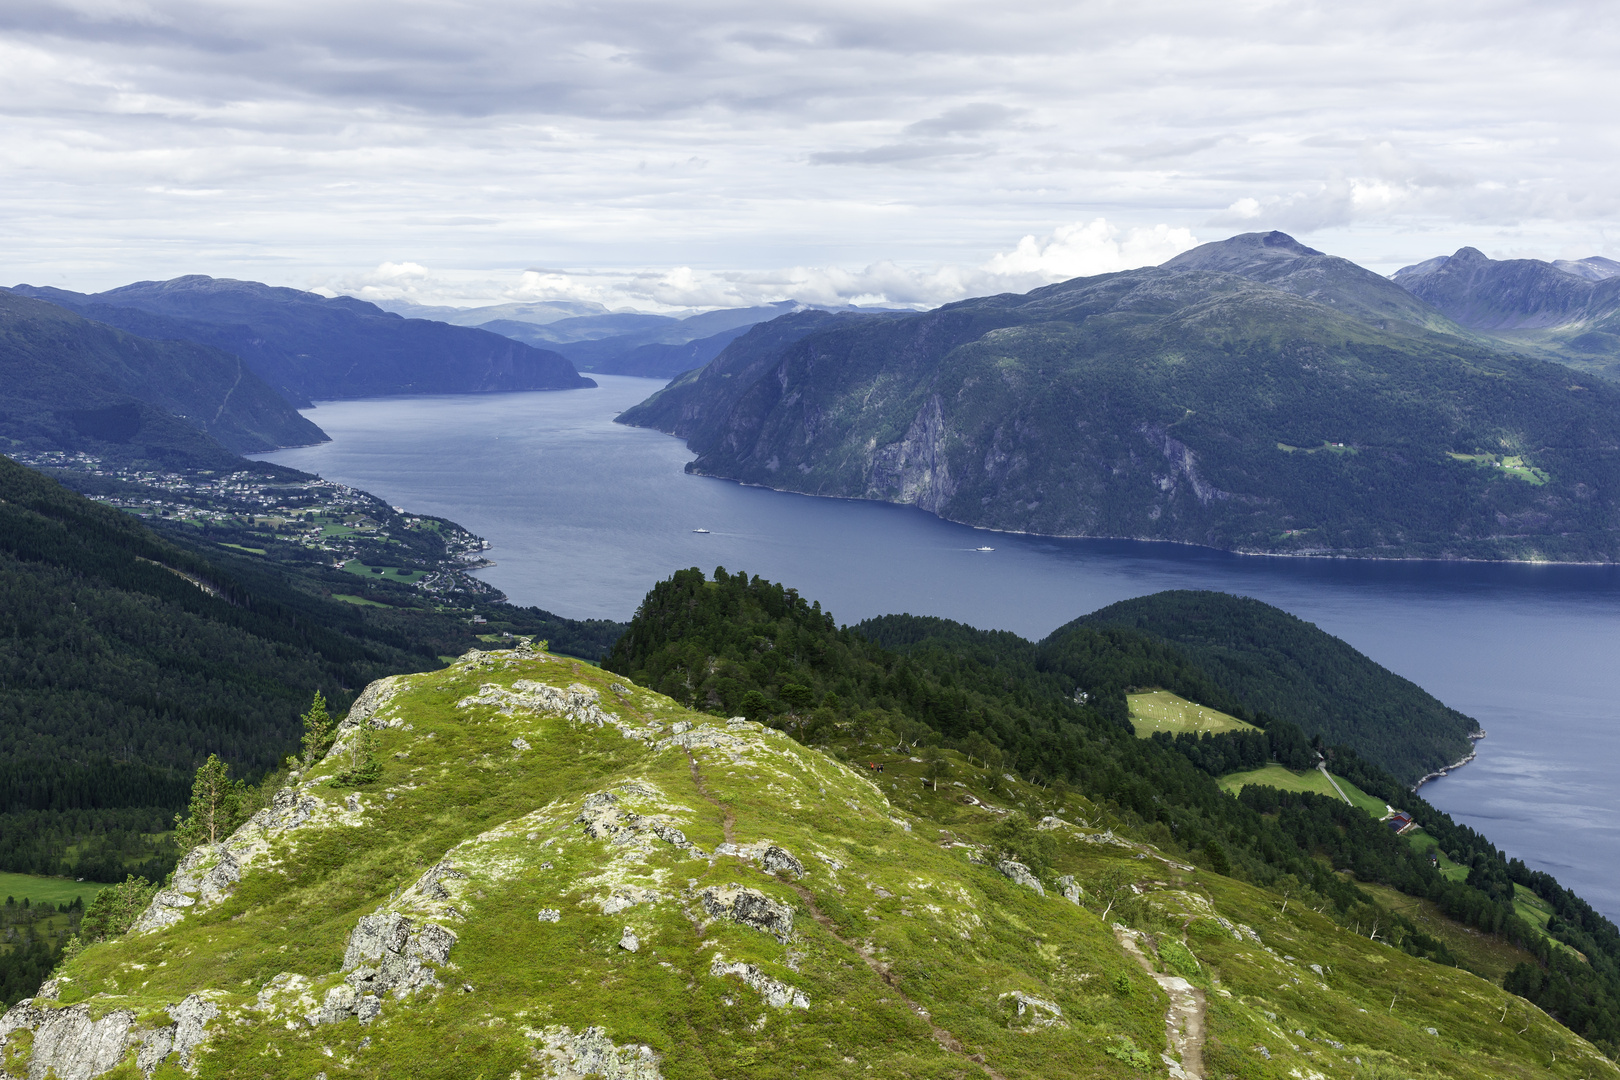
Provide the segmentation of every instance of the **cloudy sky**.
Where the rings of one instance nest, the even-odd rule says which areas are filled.
[[[783,298],[924,304],[1153,262],[1235,232],[1275,228],[1384,272],[1468,244],[1497,257],[1620,256],[1619,6],[1594,2],[1225,3],[1067,0],[1010,4],[817,0],[584,3],[103,0],[0,0],[0,280],[95,290],[134,280],[200,272],[359,295],[461,304],[570,297],[645,308],[731,305]]]

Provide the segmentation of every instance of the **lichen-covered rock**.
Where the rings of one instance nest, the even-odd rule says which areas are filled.
[[[639,951],[640,944],[639,939],[632,927],[626,926],[624,929],[618,944],[621,949],[633,953]]]
[[[603,1080],[662,1080],[659,1056],[648,1046],[640,1044],[617,1046],[608,1037],[605,1028],[594,1026],[577,1033],[565,1026],[524,1033],[537,1041],[533,1056],[543,1066],[545,1076],[559,1080],[573,1080],[584,1077],[599,1077]]]
[[[131,1010],[115,1010],[93,1020],[89,1003],[81,1003],[64,1008],[42,1010],[34,1035],[29,1065],[29,1080],[42,1080],[53,1074],[57,1080],[91,1080],[114,1067],[124,1058],[135,1015]]]
[[[1010,998],[1016,1011],[1014,1022],[1029,1027],[1040,1027],[1067,1026],[1062,1016],[1062,1009],[1053,1002],[1017,991],[1000,994],[999,1000],[1006,1001]]]
[[[769,1006],[776,1008],[792,1007],[802,1009],[809,1009],[810,999],[801,991],[767,975],[755,965],[739,962],[728,962],[718,953],[711,963],[710,974],[716,977],[736,976],[761,995]]]
[[[723,918],[774,936],[780,942],[785,943],[793,933],[793,909],[787,905],[774,900],[762,893],[734,882],[725,887],[714,886],[705,889],[699,894],[705,913],[714,918]]]
[[[762,854],[761,863],[769,873],[788,873],[795,877],[802,877],[805,872],[803,864],[783,848],[774,844],[767,847]]]
[[[1056,880],[1061,892],[1062,897],[1079,906],[1083,891],[1082,887],[1077,884],[1073,875],[1063,875]]]
[[[1045,890],[1038,879],[1027,865],[1011,859],[1003,859],[996,862],[995,866],[996,870],[1015,883],[1029,888],[1045,897]]]

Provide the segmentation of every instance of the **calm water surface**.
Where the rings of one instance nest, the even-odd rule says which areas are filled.
[[[1206,588],[1253,596],[1310,620],[1472,716],[1489,732],[1474,763],[1424,787],[1425,797],[1620,919],[1620,786],[1614,774],[1620,747],[1620,572],[1612,568],[1477,565],[1254,558],[1164,544],[1026,538],[952,525],[910,508],[790,495],[682,473],[691,455],[675,438],[610,422],[662,384],[650,380],[599,376],[596,390],[327,402],[307,414],[334,438],[332,444],[269,454],[270,459],[371,491],[397,505],[450,518],[492,541],[495,566],[479,573],[515,601],[570,616],[627,619],[652,583],[683,567],[741,569],[795,586],[846,622],[892,612],[936,615],[1038,638],[1078,615],[1121,599],[1170,588]]]

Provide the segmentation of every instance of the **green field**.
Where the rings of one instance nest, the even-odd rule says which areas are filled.
[[[81,897],[87,905],[101,889],[108,887],[103,883],[86,881],[77,883],[72,878],[30,875],[14,873],[0,873],[0,896],[10,896],[20,903],[26,896],[32,904],[48,903],[52,906],[70,902],[76,897]]]
[[[1127,695],[1127,702],[1133,726],[1138,737],[1146,738],[1159,731],[1172,733],[1221,732],[1239,730],[1256,730],[1254,727],[1220,711],[1196,704],[1167,691],[1157,690]]]
[[[219,542],[219,546],[240,551],[262,556],[268,554],[265,548],[259,548],[249,547],[233,543]]]
[[[1439,849],[1439,843],[1420,826],[1403,835],[1409,844],[1420,853],[1426,854],[1432,851],[1438,856],[1439,871],[1447,880],[1462,881],[1468,877],[1469,868],[1455,862]]]
[[[356,559],[345,562],[343,570],[370,579],[379,579],[400,583],[413,584],[427,575],[427,571],[407,570],[395,567],[373,567]]]
[[[1279,764],[1273,763],[1256,770],[1228,774],[1219,778],[1218,782],[1222,789],[1234,795],[1250,783],[1295,792],[1310,792],[1336,798],[1340,796],[1319,769],[1297,774]],[[1364,792],[1342,777],[1333,777],[1344,794],[1353,804],[1380,820],[1388,813],[1385,804],[1380,800]]]
[[[1493,469],[1503,475],[1524,481],[1536,486],[1543,486],[1551,479],[1550,474],[1525,462],[1521,456],[1502,456],[1482,453],[1469,455],[1453,453],[1447,455],[1457,461],[1471,461],[1481,467]]]
[[[364,606],[388,607],[389,605],[361,597],[356,595],[346,594],[333,594],[332,599],[347,603]]]

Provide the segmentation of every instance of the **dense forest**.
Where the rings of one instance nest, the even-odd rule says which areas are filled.
[[[893,747],[942,746],[1045,785],[1060,784],[1083,793],[1107,815],[1172,852],[1249,880],[1295,891],[1348,923],[1385,922],[1393,943],[1439,962],[1458,963],[1442,943],[1378,906],[1343,873],[1433,901],[1452,919],[1532,951],[1540,963],[1511,973],[1512,987],[1611,1052],[1620,1044],[1620,938],[1613,924],[1548,877],[1507,859],[1481,835],[1450,820],[1350,746],[1309,739],[1291,716],[1288,698],[1264,671],[1252,692],[1226,670],[1216,675],[1163,638],[1125,627],[1071,627],[1041,643],[937,619],[893,615],[848,628],[791,588],[717,568],[711,581],[697,568],[680,572],[651,590],[603,666],[698,709],[765,720],[810,743],[862,742]],[[1448,881],[1423,855],[1363,811],[1335,799],[1250,786],[1234,799],[1215,784],[1218,773],[1275,760],[1297,768],[1315,763],[1317,753],[1364,790],[1408,811],[1470,872],[1467,881]],[[1162,686],[1224,711],[1242,712],[1252,693],[1273,703],[1278,715],[1250,713],[1266,725],[1261,733],[1199,738],[1135,737],[1110,686]],[[1532,886],[1560,912],[1549,931],[1589,959],[1573,961],[1515,912],[1512,881]],[[1105,693],[1082,704],[1076,670]],[[1308,685],[1326,680],[1303,651],[1298,656]]]
[[[390,674],[438,667],[441,658],[483,644],[476,632],[573,635],[575,647],[601,654],[617,624],[579,624],[536,610],[487,603],[470,610],[448,610],[414,599],[413,606],[359,606],[326,598],[331,589],[297,565],[279,565],[227,551],[177,529],[160,536],[136,518],[81,497],[33,471],[0,457],[0,762],[0,870],[119,880],[129,871],[160,879],[177,854],[162,834],[185,801],[194,769],[210,754],[218,754],[246,778],[264,774],[297,746],[300,712],[320,689],[340,712],[369,681]],[[474,610],[488,613],[477,627],[469,622]]]
[[[1341,640],[1288,613],[1253,599],[1210,592],[1170,591],[1123,601],[1095,611],[1055,631],[1048,640],[1049,651],[1084,627],[1124,627],[1170,644],[1178,655],[1240,707],[1239,714],[1285,716],[1311,736],[1320,735],[1327,743],[1345,743],[1410,786],[1428,773],[1459,761],[1473,749],[1469,735],[1479,733],[1478,722],[1447,706],[1415,684],[1383,668]]]

